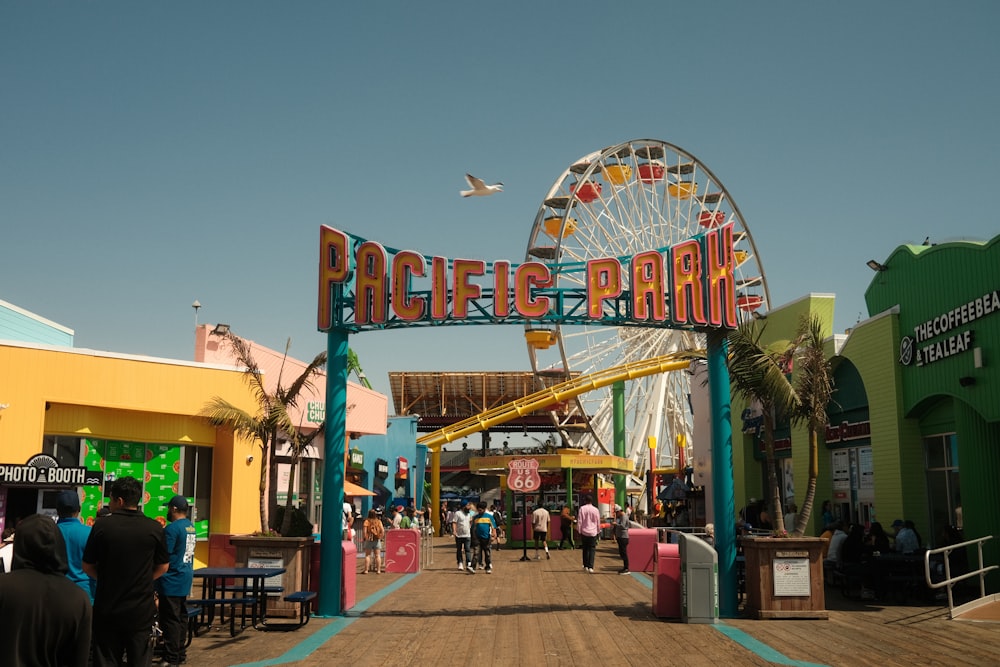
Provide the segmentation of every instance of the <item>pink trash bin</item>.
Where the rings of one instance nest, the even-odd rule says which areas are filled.
[[[630,570],[637,572],[653,572],[654,549],[658,539],[656,529],[644,529],[634,528],[629,530],[629,543],[627,548]]]
[[[657,543],[654,553],[653,592],[653,612],[656,617],[663,618],[681,618],[681,569],[679,549],[679,544],[669,544]]]

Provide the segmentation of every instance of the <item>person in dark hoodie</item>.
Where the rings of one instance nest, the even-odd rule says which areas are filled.
[[[12,560],[12,571],[0,577],[0,650],[0,665],[29,665],[41,667],[87,667],[91,638],[92,610],[88,595],[82,589],[67,578],[68,565],[65,541],[55,522],[48,517],[36,514],[28,516],[18,524]]]

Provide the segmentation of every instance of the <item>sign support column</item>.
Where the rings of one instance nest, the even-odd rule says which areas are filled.
[[[346,432],[348,333],[343,330],[331,329],[328,333],[327,343],[328,351],[326,397],[325,432],[324,436],[323,487],[324,505],[337,510],[323,512],[321,531],[320,560],[320,589],[318,616],[334,616],[342,614],[342,574],[344,566],[342,546],[343,530],[342,521],[344,497],[344,464]]]
[[[736,618],[738,610],[738,595],[735,566],[736,548],[735,517],[735,498],[732,456],[732,432],[730,398],[730,381],[727,363],[727,331],[720,329],[707,330],[707,359],[710,393],[710,410],[712,441],[712,494],[715,513],[715,543],[718,554],[719,596],[720,617]]]

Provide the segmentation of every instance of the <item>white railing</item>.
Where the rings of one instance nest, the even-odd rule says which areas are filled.
[[[971,609],[1000,598],[996,595],[987,596],[985,586],[985,576],[989,571],[1000,569],[998,565],[984,566],[982,544],[995,536],[988,536],[926,551],[924,557],[924,573],[927,586],[933,589],[946,588],[950,618],[954,619],[962,613]],[[966,573],[952,576],[949,556],[952,551],[963,549],[972,545],[976,545],[978,567]],[[979,598],[955,608],[953,597],[953,588],[954,584],[974,577],[979,577]],[[944,580],[932,582],[931,571],[931,556],[941,554],[944,573]]]

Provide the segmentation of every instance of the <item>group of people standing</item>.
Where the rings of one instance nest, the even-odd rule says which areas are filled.
[[[17,523],[13,545],[12,572],[0,576],[0,665],[77,666],[150,666],[153,658],[152,629],[157,623],[163,635],[163,665],[177,665],[183,662],[186,621],[186,599],[192,585],[195,542],[195,530],[188,518],[189,506],[184,496],[175,496],[166,504],[168,524],[164,527],[138,510],[143,485],[133,477],[121,477],[111,484],[108,516],[96,520],[92,528],[80,523],[80,499],[75,491],[60,492],[57,504],[58,524],[45,515],[31,515]]]
[[[466,571],[470,574],[475,574],[477,566],[484,569],[487,574],[492,574],[492,543],[498,536],[498,522],[493,512],[488,509],[485,501],[480,501],[476,504],[467,503],[452,514],[451,532],[455,539],[457,567],[461,571]]]
[[[458,569],[474,574],[477,567],[485,567],[486,573],[492,573],[491,543],[497,532],[498,523],[494,513],[488,510],[485,501],[475,505],[468,503],[452,514],[451,530],[456,546],[456,560]],[[568,540],[573,549],[573,529],[575,525],[581,539],[583,569],[590,574],[594,572],[596,553],[601,527],[600,512],[593,502],[592,496],[584,496],[583,503],[575,517],[567,505],[559,514],[562,532],[559,548]],[[543,505],[535,505],[530,517],[536,561],[541,559],[542,550],[547,560],[551,559],[548,537],[552,519],[550,512]],[[621,574],[629,574],[628,549],[630,518],[626,511],[617,506],[613,527],[622,563]]]

